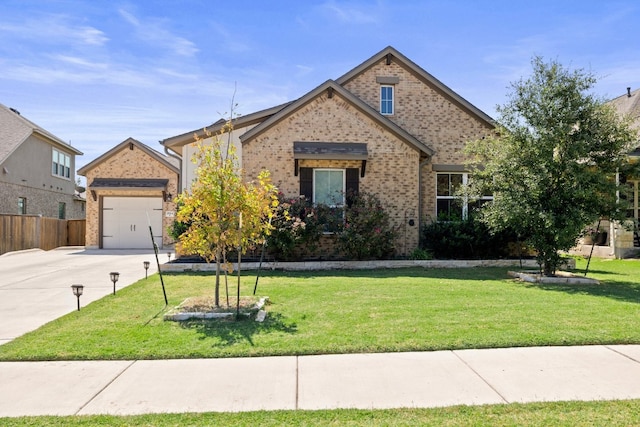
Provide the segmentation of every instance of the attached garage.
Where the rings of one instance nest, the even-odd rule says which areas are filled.
[[[153,249],[149,227],[151,226],[154,241],[158,247],[162,247],[162,235],[163,201],[161,197],[104,197],[102,207],[102,247],[106,249]]]

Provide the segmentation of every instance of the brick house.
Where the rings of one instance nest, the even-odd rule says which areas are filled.
[[[392,47],[387,47],[337,79],[326,81],[297,100],[238,118],[233,121],[232,142],[236,144],[243,172],[247,179],[253,179],[263,167],[269,170],[274,184],[289,198],[303,194],[316,202],[326,197],[315,183],[328,183],[331,189],[344,192],[350,188],[376,194],[386,208],[399,235],[399,241],[395,242],[398,255],[406,255],[418,247],[420,224],[446,214],[463,214],[466,207],[454,203],[453,189],[467,178],[462,149],[467,141],[483,137],[494,128],[492,119],[416,64]],[[205,136],[201,129],[162,140],[165,150],[171,150],[182,158],[182,186],[187,189],[194,176],[195,166],[192,162],[194,135]],[[221,120],[206,128],[215,134],[225,123]]]
[[[630,198],[630,208],[627,214],[629,220],[633,222],[633,226],[631,229],[624,227],[619,224],[606,222],[603,226],[610,236],[606,243],[606,248],[601,248],[602,256],[614,256],[617,258],[623,258],[637,256],[640,252],[640,231],[638,225],[640,222],[640,180],[638,177],[625,177],[626,182],[629,186],[631,191]],[[625,94],[613,99],[608,102],[621,116],[629,116],[633,123],[632,125],[635,129],[640,131],[640,88],[632,92],[629,86]],[[640,158],[640,140],[637,140],[635,149],[628,153],[629,161],[634,162],[638,162]]]
[[[168,235],[167,228],[172,224],[175,207],[173,199],[178,193],[179,169],[175,160],[161,154],[133,138],[129,138],[77,171],[87,179],[86,248],[122,249],[153,248],[149,227],[152,228],[154,241],[159,248],[174,243]]]
[[[0,105],[0,214],[40,215],[44,217],[63,219],[83,219],[85,215],[85,201],[76,193],[75,172],[75,160],[82,152],[24,117],[17,110]]]

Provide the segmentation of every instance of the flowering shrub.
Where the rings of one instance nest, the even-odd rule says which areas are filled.
[[[389,215],[385,212],[379,199],[373,194],[361,192],[357,194],[347,194],[347,205],[344,211],[344,222],[338,227],[337,238],[337,250],[343,254],[349,259],[383,259],[392,257],[395,251],[394,242],[397,234],[390,224]]]
[[[283,194],[278,193],[279,205],[272,220],[272,229],[266,240],[267,249],[271,255],[283,260],[293,260],[301,258],[306,253],[314,251],[323,232],[323,226],[319,223],[320,219],[319,213],[304,196],[286,199]]]
[[[393,256],[395,233],[389,224],[389,219],[375,195],[361,194],[347,194],[347,206],[343,208],[330,207],[326,205],[313,206],[310,201],[301,196],[294,198],[286,198],[279,193],[280,204],[272,221],[273,229],[267,239],[267,248],[270,255],[282,260],[298,260],[311,256],[317,256],[321,237],[327,233],[335,243],[333,253],[323,252],[322,257],[340,256],[349,259],[379,259]]]

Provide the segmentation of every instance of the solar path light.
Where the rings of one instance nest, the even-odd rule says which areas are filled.
[[[113,283],[113,293],[115,296],[116,292],[116,282],[118,281],[120,273],[118,272],[111,272],[110,275],[111,280]]]
[[[145,270],[145,279],[147,279],[148,275],[147,277],[148,270],[150,266],[150,262],[148,261],[144,261],[143,263]]]
[[[71,285],[71,286],[73,293],[77,298],[77,310],[80,311],[80,297],[83,293],[83,290],[84,286],[80,284],[73,284],[75,285]]]

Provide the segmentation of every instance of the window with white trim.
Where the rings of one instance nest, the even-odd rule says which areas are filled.
[[[60,177],[70,179],[70,169],[71,157],[65,153],[54,149],[52,151],[52,175]]]
[[[314,169],[313,186],[313,202],[315,205],[322,204],[332,207],[341,207],[344,205],[345,183],[345,169]]]
[[[394,115],[394,85],[380,85],[380,113],[384,115]]]
[[[436,220],[443,221],[459,220],[468,218],[469,212],[472,212],[487,202],[493,200],[492,195],[482,195],[479,199],[471,201],[460,196],[458,192],[461,186],[468,184],[471,175],[467,173],[437,173],[436,194]]]

